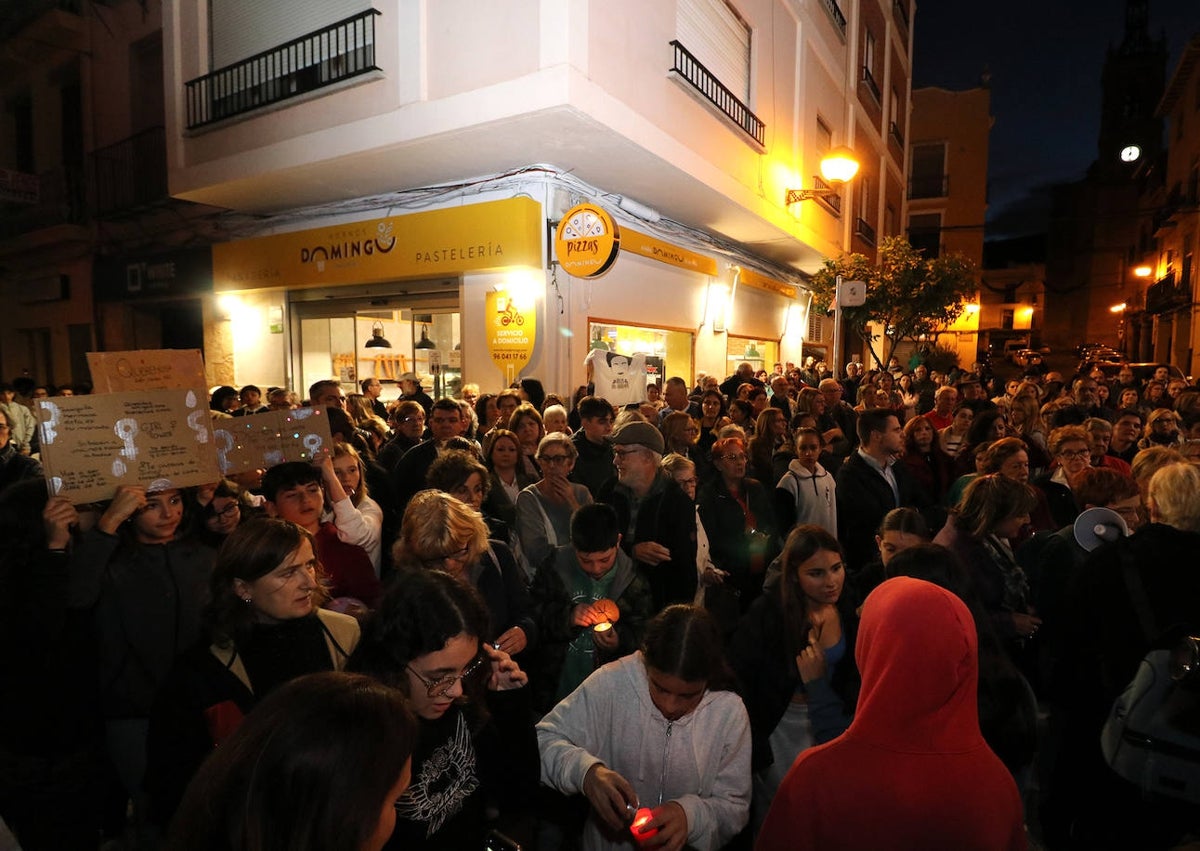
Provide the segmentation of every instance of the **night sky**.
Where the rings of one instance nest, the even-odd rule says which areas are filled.
[[[969,0],[916,0],[913,87],[936,86],[957,91],[978,86],[982,72],[990,72],[991,108],[995,120],[990,137],[988,239],[1028,231],[1046,205],[1040,187],[1079,179],[1095,159],[1101,101],[1100,78],[1107,46],[1120,44],[1124,32],[1125,0],[1008,0],[1004,3]],[[1165,78],[1169,81],[1189,36],[1200,31],[1200,0],[1149,0],[1149,32],[1152,40],[1166,35],[1169,56]]]

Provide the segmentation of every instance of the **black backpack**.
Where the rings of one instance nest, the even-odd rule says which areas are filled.
[[[1193,804],[1200,804],[1200,636],[1188,634],[1168,649],[1153,649],[1144,656],[1134,678],[1114,702],[1101,734],[1101,746],[1107,763],[1119,775],[1139,788],[1147,798],[1163,797]],[[1127,590],[1143,631],[1153,641],[1158,635],[1152,612],[1136,568],[1127,554],[1122,556],[1122,569]]]

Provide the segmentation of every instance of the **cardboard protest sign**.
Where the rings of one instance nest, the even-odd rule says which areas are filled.
[[[218,420],[214,425],[214,436],[218,466],[222,475],[231,475],[257,469],[265,469],[286,461],[317,461],[332,450],[333,442],[325,409],[320,407],[290,410],[272,411],[246,416]]]
[[[157,490],[216,482],[219,477],[209,410],[195,391],[178,389],[39,399],[37,408],[42,462],[52,494],[63,494],[77,503],[111,499],[119,485],[140,485]]]
[[[168,389],[195,389],[198,393],[205,391],[206,383],[203,359],[199,349],[174,350],[163,349],[119,352],[90,352],[86,354],[95,392],[99,394]]]

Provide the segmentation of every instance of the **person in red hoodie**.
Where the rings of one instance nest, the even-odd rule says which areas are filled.
[[[899,576],[883,583],[866,599],[855,649],[863,680],[855,717],[844,735],[801,753],[779,788],[755,847],[759,851],[806,849],[955,849],[959,851],[996,851],[1027,848],[1020,797],[1011,775],[980,734],[977,704],[978,657],[975,624],[967,607],[951,592],[922,580]]]

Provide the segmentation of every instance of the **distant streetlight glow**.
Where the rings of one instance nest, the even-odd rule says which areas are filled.
[[[1127,305],[1123,302],[1121,303],[1112,305],[1109,309],[1115,314],[1123,313],[1126,309]]]
[[[1136,277],[1145,278],[1151,276],[1153,269],[1147,265],[1140,265],[1134,268],[1134,273]]]

